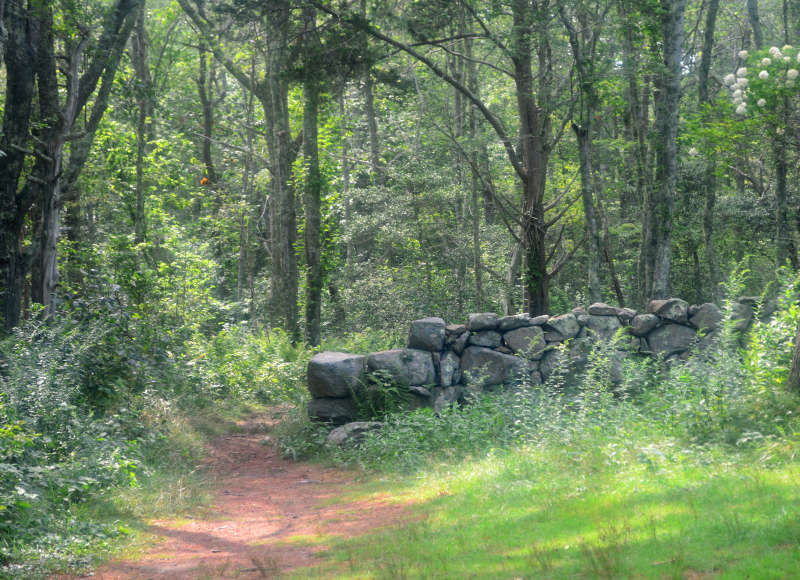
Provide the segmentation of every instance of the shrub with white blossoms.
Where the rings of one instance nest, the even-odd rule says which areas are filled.
[[[726,75],[723,81],[729,92],[736,114],[745,116],[748,112],[748,101],[752,98],[763,113],[767,114],[776,110],[786,97],[796,97],[798,91],[794,88],[800,72],[794,63],[800,63],[800,51],[788,44],[780,48],[773,46],[766,51],[751,54],[745,50],[738,51],[737,58],[744,64],[733,73]]]

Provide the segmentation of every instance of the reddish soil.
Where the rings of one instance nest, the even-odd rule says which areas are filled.
[[[383,498],[359,502],[343,502],[336,499],[348,490],[354,479],[354,473],[283,459],[274,447],[264,444],[264,432],[269,426],[266,416],[257,416],[242,425],[246,433],[227,435],[214,442],[209,452],[208,469],[217,476],[213,505],[201,515],[176,521],[162,520],[150,522],[149,531],[157,538],[157,544],[137,559],[113,561],[96,572],[93,577],[106,580],[173,578],[188,579],[211,578],[272,578],[290,570],[319,564],[320,553],[327,548],[323,539],[334,535],[351,537],[403,520],[407,508]]]

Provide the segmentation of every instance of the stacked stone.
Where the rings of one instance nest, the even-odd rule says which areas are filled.
[[[623,334],[612,356],[612,381],[622,382],[622,362],[626,356],[649,355],[675,360],[685,358],[693,346],[707,344],[723,318],[721,310],[712,303],[692,306],[678,298],[650,301],[646,313],[599,303],[555,317],[522,314],[500,317],[494,313],[470,314],[466,324],[447,325],[443,319],[434,317],[411,322],[406,348],[383,351],[364,355],[324,352],[312,358],[308,366],[308,385],[313,398],[308,407],[311,418],[341,425],[356,418],[354,398],[369,382],[371,376],[381,376],[409,393],[409,408],[432,407],[436,412],[469,396],[502,385],[540,384],[560,365],[566,365],[567,380],[584,370],[593,340],[610,340],[623,328]],[[752,322],[754,299],[742,299],[734,305],[734,317],[740,330],[746,330]],[[566,342],[565,349],[556,348]]]

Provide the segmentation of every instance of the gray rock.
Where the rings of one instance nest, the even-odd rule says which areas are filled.
[[[462,388],[455,386],[443,387],[445,388],[438,389],[433,404],[433,411],[438,414],[446,407],[456,403],[461,397],[463,392]]]
[[[541,358],[543,350],[546,345],[541,327],[537,326],[522,328],[505,333],[504,338],[505,343],[511,350],[520,355],[530,359],[537,359]]]
[[[587,315],[590,313],[584,308],[579,306],[574,308],[570,311],[573,314],[577,317],[583,315]]]
[[[414,349],[395,349],[370,354],[367,358],[367,368],[370,373],[380,373],[386,375],[390,380],[399,385],[408,386],[433,384],[436,379],[431,352]]]
[[[460,380],[460,357],[450,351],[448,351],[442,356],[440,364],[440,384],[445,387],[451,386],[458,383]]]
[[[469,332],[465,332],[460,335],[452,345],[452,351],[460,356],[463,352],[469,342],[470,334]]]
[[[420,397],[426,398],[430,398],[432,395],[431,391],[425,387],[421,386],[411,386],[413,387],[408,387],[408,391],[413,394]]]
[[[581,313],[583,314],[578,314],[576,315],[576,319],[579,325],[582,327],[586,326],[589,321],[589,314]]]
[[[467,331],[466,325],[460,324],[452,324],[445,327],[445,332],[447,337],[454,336],[452,337],[457,337]]]
[[[695,315],[698,310],[701,307],[697,305],[690,305],[688,309],[688,314],[689,318],[690,318]]]
[[[507,383],[523,375],[527,371],[527,366],[522,358],[504,354],[489,349],[470,345],[464,352],[461,359],[461,364],[464,382],[468,385],[473,386],[477,385],[482,387]]]
[[[499,319],[498,326],[498,331],[505,332],[516,329],[531,326],[530,321],[531,320],[528,314],[516,314],[518,315],[506,316]]]
[[[689,306],[687,302],[678,298],[670,298],[662,300],[652,300],[648,305],[648,313],[655,314],[663,319],[685,325],[688,321],[688,310]]]
[[[696,337],[696,331],[690,327],[678,324],[667,323],[655,329],[648,334],[647,339],[650,351],[657,354],[661,354],[666,357],[672,354],[684,352],[690,348],[695,341]]]
[[[586,327],[590,332],[590,333],[604,340],[610,340],[622,325],[616,315],[612,316],[606,315],[589,315]]]
[[[689,321],[691,325],[700,330],[712,330],[717,329],[724,316],[722,312],[714,303],[706,303],[697,306],[693,315],[691,315]]]
[[[635,310],[628,308],[621,308],[618,314],[619,318],[624,322],[628,322],[634,318],[638,314]]]
[[[340,425],[353,420],[356,416],[356,410],[354,402],[351,398],[314,398],[308,404],[308,414],[311,419]]]
[[[618,316],[620,309],[616,307],[612,307],[605,303],[599,302],[600,303],[595,303],[589,306],[588,310],[588,314],[595,316]]]
[[[362,355],[326,351],[318,354],[311,358],[307,367],[307,375],[308,387],[313,397],[346,397],[359,388],[363,383],[366,357]]]
[[[327,444],[340,447],[354,445],[361,441],[368,432],[380,430],[386,423],[373,421],[360,421],[358,422],[350,422],[335,428],[327,435]]]
[[[535,386],[537,385],[541,385],[543,382],[542,374],[537,370],[533,370],[530,374],[530,383]]]
[[[646,335],[660,324],[660,318],[654,314],[638,314],[631,321],[631,332],[634,336],[641,337]]]
[[[533,326],[539,326],[543,325],[550,319],[549,315],[544,314],[546,315],[541,315],[534,317],[533,316],[530,320],[530,325]]]
[[[468,330],[475,332],[485,330],[496,330],[498,327],[499,321],[496,313],[474,313],[469,315],[467,326]]]
[[[502,335],[494,330],[486,330],[488,331],[473,332],[469,338],[469,344],[471,345],[489,348],[494,348],[500,346],[502,343]]]
[[[417,320],[411,322],[410,327],[407,344],[408,348],[437,352],[441,351],[444,346],[445,336],[445,321],[437,317],[430,317]]]
[[[562,338],[562,340],[566,339],[573,338],[578,334],[580,328],[575,315],[571,313],[568,313],[563,315],[549,318],[547,322],[544,326],[545,331],[557,332]]]
[[[564,336],[557,332],[553,331],[549,331],[544,333],[544,338],[547,343],[558,343],[562,342],[566,340]],[[579,333],[580,335],[580,330]]]
[[[538,370],[542,377],[545,381],[549,379],[555,369],[561,364],[563,357],[562,353],[558,350],[552,349],[545,352],[543,357],[539,363]]]
[[[731,314],[731,318],[735,323],[734,329],[743,333],[748,330],[753,320],[753,307],[747,303],[741,302],[734,302],[731,306],[732,313]]]
[[[514,353],[511,349],[505,346],[501,345],[502,346],[495,347],[494,350],[501,353],[506,354],[513,355]]]

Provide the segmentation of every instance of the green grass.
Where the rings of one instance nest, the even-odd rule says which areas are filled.
[[[800,571],[800,441],[785,441],[745,450],[718,447],[683,449],[670,439],[647,444],[600,436],[597,441],[587,436],[560,446],[552,443],[492,454],[454,466],[442,466],[410,479],[367,486],[372,494],[380,484],[400,502],[409,502],[409,510],[420,520],[365,536],[336,542],[321,567],[295,572],[294,578],[678,578],[710,576],[724,578],[792,578]]]

